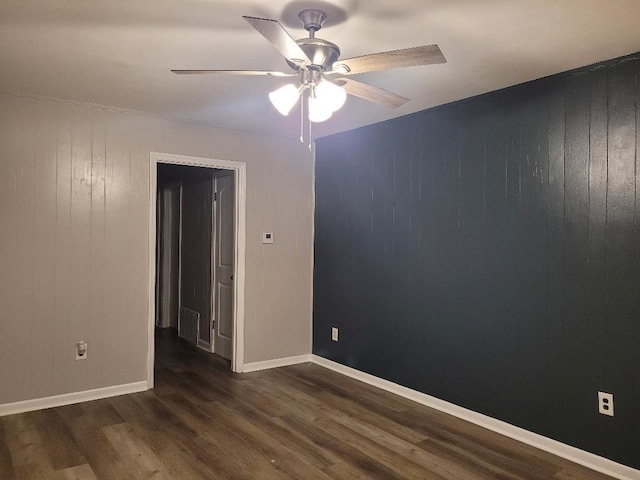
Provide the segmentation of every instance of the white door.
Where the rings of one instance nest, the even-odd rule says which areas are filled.
[[[215,221],[214,236],[213,275],[214,296],[213,303],[213,351],[217,354],[230,360],[232,356],[232,345],[234,305],[234,287],[233,283],[234,271],[234,248],[235,240],[234,236],[235,228],[234,215],[235,209],[234,173],[230,171],[218,171],[214,177],[214,217]]]

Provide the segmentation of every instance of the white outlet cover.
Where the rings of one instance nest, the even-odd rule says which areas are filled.
[[[332,336],[332,341],[338,342],[338,328],[336,327],[332,327],[331,338]]]
[[[87,358],[88,352],[88,346],[87,342],[83,341],[81,341],[76,344],[76,352],[75,359],[78,360],[84,360]],[[81,356],[80,351],[84,352]]]
[[[269,232],[266,232],[262,234],[262,243],[265,244],[273,244],[274,242],[274,237],[273,233]]]
[[[599,391],[598,394],[598,405],[599,413],[605,415],[610,416],[614,416],[614,407],[613,394]]]

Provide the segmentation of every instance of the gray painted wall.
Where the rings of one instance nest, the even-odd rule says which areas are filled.
[[[153,151],[247,162],[247,217],[245,359],[247,363],[310,353],[311,345],[312,160],[309,151],[295,140],[249,134],[94,107],[73,105],[64,102],[0,94],[0,325],[0,404],[146,380],[148,298],[149,153]],[[88,359],[76,362],[73,347],[78,340],[88,341]],[[272,230],[277,237],[274,245],[262,246],[260,234]]]

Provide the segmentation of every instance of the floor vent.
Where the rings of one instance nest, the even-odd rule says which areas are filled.
[[[193,344],[197,344],[200,314],[192,310],[182,307],[180,307],[180,311],[178,327],[178,333],[179,337]]]

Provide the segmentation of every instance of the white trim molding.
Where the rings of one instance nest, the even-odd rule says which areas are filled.
[[[149,310],[148,327],[147,384],[153,389],[154,377],[154,360],[155,348],[154,337],[155,321],[156,229],[157,164],[168,164],[223,169],[235,172],[235,224],[236,232],[234,276],[234,311],[233,334],[233,348],[231,370],[238,373],[243,372],[244,366],[244,336],[246,256],[246,163],[235,161],[154,152],[150,152],[149,177],[149,238],[148,265],[149,269],[148,290],[148,300]]]
[[[605,458],[562,443],[493,418],[453,404],[420,392],[360,371],[316,355],[312,355],[311,362],[357,380],[424,405],[501,434],[586,467],[621,480],[640,480],[640,471]]]
[[[4,416],[22,413],[56,407],[101,399],[128,394],[142,392],[148,390],[148,385],[146,381],[138,382],[101,388],[41,398],[22,401],[0,405],[0,416]]]
[[[245,364],[243,372],[248,373],[268,369],[305,363],[312,362],[312,354],[307,354],[305,355],[287,357],[264,361],[249,363]]]

